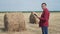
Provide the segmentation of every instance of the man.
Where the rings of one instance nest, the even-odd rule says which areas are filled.
[[[36,17],[39,18],[40,22],[39,23],[39,28],[40,26],[42,30],[42,34],[48,34],[48,29],[49,17],[50,13],[47,8],[46,5],[47,7],[46,3],[42,3],[41,6],[43,10],[42,15],[41,13],[41,17],[39,17],[34,13],[36,12],[33,12]]]

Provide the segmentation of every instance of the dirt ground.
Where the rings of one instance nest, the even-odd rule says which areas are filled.
[[[4,14],[6,13],[0,13],[0,34],[43,34],[41,32],[41,28],[39,28],[38,24],[33,24],[29,23],[29,19],[30,13],[23,13],[24,17],[25,16],[26,28],[27,30],[26,31],[16,32],[8,32],[4,31]],[[60,12],[52,12],[50,13],[49,26],[49,31],[48,29],[49,32],[47,33],[52,34],[60,34]],[[42,13],[37,13],[38,16],[42,15],[40,14]]]

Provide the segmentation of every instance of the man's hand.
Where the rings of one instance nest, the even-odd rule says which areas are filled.
[[[35,12],[33,12],[35,16],[39,19],[40,19],[40,16],[39,18]]]
[[[39,20],[41,18],[39,17],[38,17],[36,12],[32,12]]]

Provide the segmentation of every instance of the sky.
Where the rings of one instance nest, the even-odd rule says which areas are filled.
[[[60,11],[60,0],[0,0],[0,11],[42,11],[41,6],[42,3],[46,3],[47,4],[47,8],[51,11]]]

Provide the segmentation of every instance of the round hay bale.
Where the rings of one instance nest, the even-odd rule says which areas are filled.
[[[39,23],[39,19],[32,13],[34,12],[31,12],[29,20],[30,20],[30,23],[32,23],[35,24],[33,23],[38,24]]]
[[[24,15],[21,13],[6,13],[4,17],[4,20],[5,30],[10,31],[20,31],[25,30],[25,24]]]

